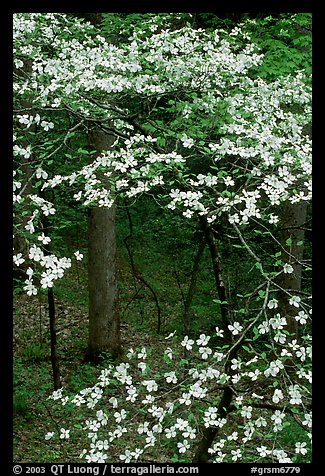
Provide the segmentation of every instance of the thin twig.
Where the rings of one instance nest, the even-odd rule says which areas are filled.
[[[124,238],[124,243],[126,247],[129,257],[131,265],[132,272],[134,276],[138,280],[149,289],[153,296],[156,305],[157,311],[157,332],[159,335],[161,328],[161,311],[157,295],[155,291],[142,275],[136,268],[134,262],[132,253],[127,241],[133,237],[133,226],[131,216],[128,207],[126,207],[127,216],[129,221],[130,233],[127,237]]]
[[[41,162],[41,166],[42,165],[44,161],[49,159],[50,158],[56,153],[65,145],[66,145],[66,142],[69,137],[70,133],[77,129],[84,121],[85,120],[81,120],[81,121],[70,129],[69,129],[60,145],[46,157],[42,158]],[[28,184],[35,175],[37,170],[35,170],[31,175],[27,181],[24,186],[20,191],[20,194],[24,194],[23,193],[26,188]]]
[[[263,304],[257,316],[244,330],[239,338],[228,351],[228,358],[230,358],[235,350],[236,350],[241,342],[244,338],[247,333],[258,321],[260,317],[265,310],[268,300],[269,296],[269,292],[270,282],[265,283],[266,285],[266,289]]]

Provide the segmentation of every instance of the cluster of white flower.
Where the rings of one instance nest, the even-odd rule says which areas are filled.
[[[206,214],[206,210],[204,206],[200,200],[203,195],[199,190],[198,192],[192,191],[181,191],[178,189],[172,189],[169,195],[172,200],[168,205],[168,209],[175,210],[176,206],[181,204],[186,210],[182,213],[185,217],[189,218],[193,216],[196,211],[201,215]]]
[[[124,147],[103,153],[90,164],[82,168],[78,171],[66,176],[55,175],[55,177],[44,182],[43,189],[59,185],[65,181],[69,181],[70,185],[82,177],[85,182],[84,187],[84,193],[81,191],[74,195],[75,200],[83,200],[83,205],[96,204],[109,208],[113,205],[116,193],[102,184],[102,180],[97,177],[96,172],[99,171],[99,176],[103,174],[103,169],[105,170],[104,175],[106,180],[108,179],[114,185],[113,178],[117,173],[119,175],[124,174],[125,178],[119,179],[115,182],[115,188],[116,192],[123,193],[130,198],[148,191],[157,186],[164,184],[164,179],[162,175],[157,175],[155,164],[161,165],[159,170],[163,171],[163,167],[172,167],[185,161],[183,157],[175,152],[167,153],[156,153],[150,152],[150,148],[146,148],[146,144],[148,146],[156,140],[150,136],[146,137],[140,134],[136,134],[125,141]]]
[[[204,416],[203,419],[205,427],[209,427],[213,426],[220,427],[224,426],[227,422],[228,421],[224,418],[220,418],[219,416],[218,409],[215,407],[210,407],[204,412]]]
[[[39,114],[34,115],[36,116],[25,114],[21,115],[19,114],[15,117],[17,117],[19,123],[25,126],[26,126],[27,129],[31,127],[32,124],[40,125],[41,128],[45,131],[49,131],[49,130],[54,128],[54,123],[50,121],[41,120],[41,118]]]
[[[41,273],[40,282],[41,288],[45,289],[53,287],[54,281],[60,278],[62,278],[65,270],[66,269],[71,267],[71,259],[65,257],[59,258],[54,255],[45,255],[41,248],[37,247],[36,245],[32,245],[29,249],[28,256],[30,260],[38,263],[47,270]],[[28,278],[25,282],[24,290],[26,291],[29,296],[37,294],[37,289],[33,283],[33,276],[34,272],[32,268],[29,267],[27,271]],[[43,236],[37,237],[42,241],[47,241],[47,237]]]
[[[259,203],[266,194],[273,206],[284,200],[310,200],[310,141],[303,134],[303,125],[309,121],[309,114],[292,112],[288,106],[297,103],[308,109],[311,94],[300,73],[294,78],[281,79],[269,84],[259,79],[251,80],[244,74],[262,58],[243,32],[246,45],[241,46],[216,34],[209,35],[204,30],[185,27],[175,31],[165,31],[143,38],[137,33],[129,44],[119,48],[107,42],[100,35],[92,36],[92,26],[87,26],[84,40],[77,40],[67,26],[67,18],[61,14],[16,14],[14,24],[14,40],[23,44],[30,33],[37,31],[46,35],[45,39],[57,49],[56,58],[44,57],[37,41],[32,66],[31,90],[37,91],[35,103],[39,100],[42,106],[56,107],[65,95],[69,95],[69,99],[82,114],[91,115],[91,102],[83,98],[83,91],[90,91],[96,98],[96,92],[155,94],[189,85],[200,92],[189,102],[188,97],[184,104],[190,113],[203,111],[214,116],[221,100],[232,118],[229,124],[225,124],[219,144],[209,144],[210,154],[215,161],[227,156],[238,156],[253,161],[252,176],[257,173],[255,190],[247,190],[240,185],[233,198],[223,194],[219,184],[223,183],[225,193],[236,185],[236,174],[227,174],[220,180],[216,176],[200,174],[188,180],[183,190],[173,189],[168,193],[172,200],[167,207],[173,210],[181,208],[183,216],[190,218],[197,214],[206,215],[210,222],[216,220],[217,212],[229,212],[230,223],[246,224],[251,218],[262,218]],[[143,146],[137,147],[138,143],[156,142],[156,138],[135,134],[125,141],[125,148],[105,154],[88,166],[65,177],[57,175],[45,181],[43,188],[56,186],[68,180],[70,186],[80,177],[86,182],[84,190],[75,194],[76,200],[82,200],[85,205],[96,204],[106,207],[112,206],[118,194],[132,198],[165,183],[162,171],[168,165],[172,167],[186,160],[176,153],[160,154],[150,152]],[[18,122],[28,128],[35,122],[47,131],[53,127],[53,121],[43,120],[37,115],[17,114]],[[184,147],[191,150],[197,141],[185,131],[179,136]],[[22,147],[16,144],[13,153],[29,158],[32,152],[30,146]],[[113,119],[116,128],[123,131],[134,127],[126,121]],[[306,184],[306,192],[292,192],[296,183],[304,179]],[[107,114],[106,108],[114,110],[110,103],[104,101],[102,110],[96,105],[96,113]],[[140,58],[152,69],[152,74],[143,73]],[[238,82],[247,90],[249,94],[238,93]],[[28,85],[25,80],[25,86],[17,89],[17,94],[24,94]],[[268,221],[275,224],[278,217],[271,212]],[[233,91],[224,98],[219,90]],[[97,170],[105,166],[105,174],[97,174]],[[37,177],[45,179],[47,172],[43,171]],[[52,206],[43,213],[55,213]],[[238,38],[239,33],[236,28],[232,39]],[[60,40],[58,30],[66,32]],[[123,115],[129,112],[114,108]],[[19,202],[22,198],[15,195],[15,200]],[[281,156],[281,165],[276,166]],[[81,27],[76,20],[75,27]],[[205,59],[202,67],[202,53]]]
[[[260,177],[263,170],[264,178],[253,193],[257,194],[256,198],[268,197],[272,206],[288,199],[294,202],[301,200],[310,200],[310,191],[309,181],[311,169],[311,150],[309,137],[303,134],[303,125],[311,121],[308,113],[296,115],[289,111],[284,112],[281,106],[286,94],[286,105],[292,103],[305,104],[310,102],[310,92],[300,75],[298,79],[290,78],[267,85],[260,78],[254,82],[247,79],[250,88],[250,95],[245,95],[237,93],[226,98],[229,104],[228,110],[232,116],[232,123],[223,127],[224,132],[234,135],[234,139],[222,138],[219,144],[209,144],[219,160],[226,155],[233,155],[251,159],[256,163],[252,171]],[[230,220],[240,223],[246,223],[250,216],[259,217],[259,210],[255,206],[256,201],[246,203],[246,209],[240,211],[241,217],[237,213],[230,215]],[[305,181],[306,193],[293,192],[294,184]],[[247,191],[243,189],[242,196],[237,195],[233,204],[247,201],[245,195]],[[281,162],[288,165],[275,167],[281,156]],[[292,88],[294,83],[302,97]],[[259,191],[265,192],[260,195]]]
[[[108,461],[107,449],[126,434],[135,429],[138,436],[143,438],[142,444],[138,438],[134,438],[134,448],[127,447],[119,456],[120,460],[126,462],[135,462],[165,437],[170,443],[174,440],[179,455],[185,455],[191,452],[198,439],[197,425],[200,426],[200,421],[190,420],[182,416],[188,407],[192,415],[197,405],[203,405],[202,422],[205,428],[227,428],[228,419],[220,415],[217,406],[207,405],[209,392],[214,390],[216,384],[224,384],[230,376],[221,372],[223,359],[227,363],[227,353],[220,352],[219,348],[198,366],[186,370],[181,364],[177,366],[178,359],[162,359],[166,366],[166,371],[161,369],[157,374],[147,366],[145,375],[139,372],[138,363],[145,364],[144,360],[148,360],[150,353],[146,347],[130,348],[126,354],[128,361],[102,370],[97,383],[94,387],[87,388],[72,397],[63,396],[62,389],[53,393],[49,398],[60,401],[64,405],[69,401],[77,407],[84,405],[93,410],[100,404],[105,393],[105,388],[109,387],[109,403],[114,411],[107,411],[107,402],[102,409],[96,409],[95,418],[87,420],[83,429],[87,434],[90,441],[89,449],[84,449],[80,457],[93,462]],[[267,393],[273,387],[272,403],[281,405],[282,410],[265,410],[263,416],[254,410],[254,401],[267,398],[267,394],[257,395],[253,393],[246,404],[243,396],[235,398],[238,414],[243,420],[241,437],[237,430],[231,433],[214,444],[209,451],[215,462],[243,460],[245,453],[245,443],[250,442],[254,439],[254,435],[258,433],[258,442],[263,438],[263,428],[270,424],[276,436],[285,429],[286,408],[293,406],[303,409],[306,387],[293,384],[274,389],[273,383],[279,382],[279,373],[285,372],[284,363],[285,357],[271,361],[264,372],[259,371],[260,362],[257,356],[252,357],[248,354],[231,360],[232,371],[237,371],[240,378],[231,383],[235,389],[242,377],[247,382],[264,381],[270,380],[270,385],[265,387]],[[289,461],[288,456],[281,450],[269,445],[266,437],[266,445],[256,445],[256,460],[277,461]],[[195,340],[185,336],[181,342],[182,347],[200,356],[200,349],[207,348],[212,337],[203,333]],[[270,327],[276,331],[286,323],[279,315],[269,320]],[[132,405],[140,401],[146,408],[146,417],[143,421],[141,412],[135,412]],[[296,453],[306,454],[309,450],[309,445],[300,442],[295,445]],[[309,431],[311,425],[311,417],[309,413],[302,413],[300,419]],[[230,443],[241,438],[242,446],[239,454]],[[174,355],[177,350],[169,346],[162,354]],[[170,385],[172,385],[174,394],[172,402],[164,397],[171,394]],[[50,432],[45,435],[46,440],[55,437],[55,432]],[[298,351],[300,347],[297,342],[292,341],[293,350]],[[184,393],[184,383],[188,389]],[[246,371],[247,366],[253,370]]]
[[[30,145],[29,144],[26,148],[22,147],[21,147],[17,144],[16,143],[13,147],[13,153],[15,156],[19,156],[19,155],[26,159],[30,158],[32,153],[32,150]]]

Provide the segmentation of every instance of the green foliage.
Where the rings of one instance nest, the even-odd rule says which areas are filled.
[[[132,221],[133,238],[128,242],[132,253],[135,266],[156,291],[162,314],[163,324],[163,332],[169,333],[175,330],[182,335],[184,331],[184,300],[187,295],[193,268],[193,260],[202,235],[196,222],[184,222],[178,215],[171,220],[170,212],[164,211],[150,198],[142,197],[138,203],[129,209]],[[130,273],[132,271],[129,257],[125,247],[124,240],[130,233],[129,222],[125,212],[122,208],[117,211],[117,229],[118,253],[120,264],[120,288],[121,310],[123,319],[133,324],[140,333],[145,329],[151,331],[156,328],[156,320],[157,310],[152,295],[148,289]],[[208,330],[218,323],[219,315],[219,310],[212,299],[215,295],[210,254],[206,251],[203,255],[197,277],[196,289],[191,308],[191,332],[196,333],[204,329]]]
[[[163,28],[179,28],[183,26],[191,19],[191,15],[186,13],[170,14],[140,13],[101,13],[101,24],[100,28],[103,35],[108,37],[111,42],[115,44],[119,44],[127,41],[134,35],[145,37],[152,34],[153,32],[157,33]]]
[[[61,451],[55,449],[51,449],[51,450],[45,452],[44,456],[44,460],[47,461],[60,461],[64,455],[65,454]]]
[[[229,33],[235,28],[241,27],[246,31],[253,42],[257,44],[264,56],[262,64],[256,69],[256,73],[259,77],[271,80],[275,80],[280,76],[294,73],[299,70],[304,70],[307,74],[311,73],[312,21],[312,13],[278,13],[274,14],[258,13],[254,14],[246,13],[195,13],[191,20],[193,26],[207,29],[207,31],[221,29]]]
[[[23,355],[26,347],[22,350],[21,356],[16,355],[14,359],[13,386],[14,390],[13,395],[13,408],[14,414],[17,418],[22,419],[23,424],[37,417],[35,414],[35,401],[34,403],[35,389],[32,384],[33,376],[33,372],[30,367],[26,369],[26,361],[30,362],[30,365],[46,365],[43,356],[39,356],[38,344],[34,343],[36,345],[29,347],[34,349],[35,353],[30,353],[30,356]],[[48,373],[45,367],[37,376],[43,378],[45,373]],[[43,392],[37,394],[40,395],[48,391],[49,386],[45,384],[43,388]]]
[[[280,14],[277,16],[270,15],[263,18],[251,20],[247,22],[247,29],[253,41],[257,43],[264,55],[263,62],[256,72],[261,78],[275,80],[281,75],[293,74],[299,70],[304,70],[307,74],[311,74],[311,45],[312,41],[311,30],[311,13],[301,13],[299,14]]]
[[[28,402],[28,393],[23,389],[19,391],[14,392],[13,399],[13,410],[14,414],[15,414],[28,418],[30,414]]]
[[[72,373],[69,379],[68,383],[69,389],[73,392],[78,392],[80,388],[89,386],[95,383],[96,379],[96,368],[92,365],[87,363],[83,363],[78,372]]]
[[[288,447],[292,446],[293,447],[297,441],[302,442],[306,442],[306,448],[310,449],[311,445],[309,440],[306,439],[306,435],[303,429],[294,419],[292,416],[287,423],[285,431],[281,434],[281,440],[283,445]],[[306,458],[303,454],[295,455],[293,461],[296,463],[306,463]]]
[[[38,362],[43,360],[47,358],[48,356],[48,348],[47,344],[43,343],[33,342],[31,342],[26,344],[23,350],[22,355],[24,358],[31,362]]]
[[[59,298],[63,298],[69,304],[81,305],[86,309],[88,306],[88,292],[87,285],[88,281],[87,272],[87,257],[86,250],[79,246],[77,248],[84,253],[84,258],[82,262],[74,261],[72,266],[58,283],[55,290],[55,295]],[[74,239],[82,239],[80,235],[73,236],[64,234],[64,239],[61,238],[61,247],[57,248],[63,252],[71,252],[76,248]],[[83,233],[87,232],[85,228],[82,232]],[[72,238],[73,243],[70,242]]]

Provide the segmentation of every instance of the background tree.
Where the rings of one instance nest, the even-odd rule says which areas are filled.
[[[93,207],[89,209],[88,228],[88,279],[89,301],[89,340],[87,358],[96,361],[103,352],[108,352],[114,357],[118,356],[121,352],[119,311],[118,306],[118,295],[115,228],[115,206],[109,208],[101,207]],[[98,153],[109,150],[113,146],[114,138],[106,132],[96,128],[89,133],[89,146]]]

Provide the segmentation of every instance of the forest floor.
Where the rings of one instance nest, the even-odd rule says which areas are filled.
[[[24,463],[59,462],[81,462],[79,455],[86,446],[85,441],[80,441],[80,446],[74,448],[74,456],[69,453],[69,459],[65,461],[66,455],[61,444],[57,444],[55,448],[44,439],[47,432],[56,430],[51,406],[52,401],[46,399],[53,391],[53,384],[50,351],[49,321],[47,308],[46,295],[29,297],[23,294],[14,297],[14,341],[13,345],[14,359],[14,461]],[[105,360],[99,365],[92,365],[84,361],[87,346],[88,330],[88,319],[85,306],[78,304],[72,304],[64,298],[56,298],[57,330],[58,351],[62,386],[72,392],[78,392],[85,387],[89,387],[95,384],[101,370],[107,366]],[[130,324],[125,323],[121,324],[121,338],[124,352],[130,348],[153,347],[157,348],[164,343],[164,336],[145,332],[136,332]],[[154,362],[150,364],[159,368],[160,362]],[[67,422],[60,421],[61,426],[69,426]],[[167,461],[171,456],[165,455]],[[114,459],[114,455],[110,454],[110,458]]]
[[[68,449],[61,440],[55,442],[46,440],[45,436],[48,432],[71,427],[71,422],[67,413],[59,414],[59,420],[51,400],[47,400],[53,391],[53,385],[50,350],[49,322],[46,295],[29,297],[23,294],[14,296],[14,430],[13,441],[14,453],[13,458],[15,463],[81,463],[80,456],[84,448],[89,448],[89,441],[84,431],[84,438],[73,442]],[[85,305],[71,302],[65,298],[56,297],[58,351],[62,386],[73,394],[96,383],[101,371],[110,364],[111,360],[104,361],[99,365],[92,365],[84,360],[87,346],[88,330],[88,319]],[[130,348],[155,348],[150,357],[150,366],[155,373],[161,370],[160,350],[166,349],[165,333],[159,335],[153,331],[147,332],[129,323],[123,322],[121,326],[121,336],[124,353],[120,360],[125,361],[125,355]],[[169,445],[159,448],[158,455],[156,447],[152,447],[152,453],[147,455],[145,461],[161,463],[173,462],[174,452]],[[109,445],[109,462],[120,462],[119,457],[124,448]],[[284,436],[289,444],[299,429],[293,425]],[[235,431],[239,423],[234,415],[231,425]],[[94,410],[87,417],[94,418]],[[128,443],[127,439],[123,439],[122,445]],[[173,399],[172,389],[168,395]],[[84,414],[80,424],[86,419]],[[130,432],[129,438],[133,438]]]
[[[139,219],[141,226],[133,228],[138,231],[132,242],[133,258],[142,275],[157,294],[161,316],[161,332],[157,335],[157,305],[150,289],[137,280],[132,273],[130,262],[121,237],[119,244],[119,275],[121,330],[122,347],[125,353],[131,348],[155,348],[150,357],[150,366],[158,371],[161,367],[160,352],[166,348],[165,336],[176,330],[179,337],[184,335],[184,299],[187,294],[193,266],[193,260],[199,245],[180,247],[179,233],[183,240],[184,230],[179,227],[172,227],[170,243],[161,231],[161,221],[152,219],[149,224]],[[53,409],[53,401],[47,398],[53,393],[53,383],[50,350],[50,339],[47,295],[43,292],[29,298],[22,290],[23,285],[15,286],[13,317],[14,389],[13,405],[14,413],[13,458],[15,463],[66,463],[83,462],[78,458],[84,448],[89,448],[89,441],[86,434],[84,439],[71,444],[68,453],[62,441],[45,440],[45,435],[62,427],[68,428],[71,422],[64,416],[57,422]],[[88,334],[88,317],[87,264],[83,261],[75,263],[57,283],[54,290],[57,324],[57,344],[62,386],[74,394],[95,384],[101,371],[112,363],[109,358],[98,365],[92,365],[84,360],[87,348]],[[205,250],[197,277],[197,288],[191,307],[191,335],[210,334],[220,322],[219,304],[214,303],[215,289],[209,254]],[[246,276],[248,271],[244,260],[236,256],[229,257],[237,264],[231,268],[230,281],[234,283],[235,293],[241,276]],[[172,462],[173,452],[169,445],[159,448],[159,456],[153,452],[158,450],[154,446],[149,461],[162,462]],[[292,441],[300,441],[296,436],[301,430],[292,422],[291,428],[286,428],[284,446],[292,445]],[[109,461],[118,462],[121,448],[109,447]],[[234,415],[229,429],[237,430],[240,423]],[[156,223],[157,234],[150,234],[147,230]],[[123,237],[129,235],[126,225],[119,234]],[[78,243],[77,247],[84,253],[86,248]],[[239,291],[245,294],[246,288],[241,284]],[[193,235],[193,230],[188,230],[188,238]]]
[[[53,391],[53,383],[50,350],[50,339],[47,294],[43,292],[36,296],[29,297],[22,290],[23,285],[15,286],[13,317],[14,333],[13,351],[14,377],[14,397],[13,401],[14,415],[14,462],[80,462],[79,456],[82,450],[90,444],[81,441],[76,447],[74,455],[69,454],[69,460],[65,460],[65,454],[60,444],[55,447],[44,439],[47,432],[54,431],[55,424],[51,408],[52,401],[47,399]],[[187,261],[191,256],[191,250],[176,254],[166,252],[166,238],[162,236],[149,239],[142,222],[139,230],[147,239],[137,236],[133,241],[135,263],[141,264],[140,271],[157,294],[161,315],[161,332],[157,335],[157,326],[158,308],[151,290],[135,279],[131,269],[129,257],[121,238],[119,245],[119,275],[121,330],[122,347],[125,352],[130,348],[152,347],[158,349],[166,345],[165,336],[176,329],[180,336],[183,332],[184,293],[187,289],[192,262],[186,267]],[[57,344],[62,386],[76,393],[82,389],[94,385],[100,372],[109,362],[105,361],[100,365],[92,365],[84,361],[87,348],[88,334],[88,317],[87,264],[83,261],[74,264],[57,283],[54,290],[57,325]],[[193,331],[203,330],[200,323],[214,320],[215,310],[219,307],[212,302],[213,279],[209,277],[208,255],[206,255],[205,262],[198,280],[202,293],[193,304]],[[161,363],[152,352],[152,366],[160,367]],[[166,447],[165,453],[159,456],[169,462],[171,457]],[[127,227],[122,224],[121,237],[125,236],[129,233]],[[172,233],[178,233],[177,227]]]

